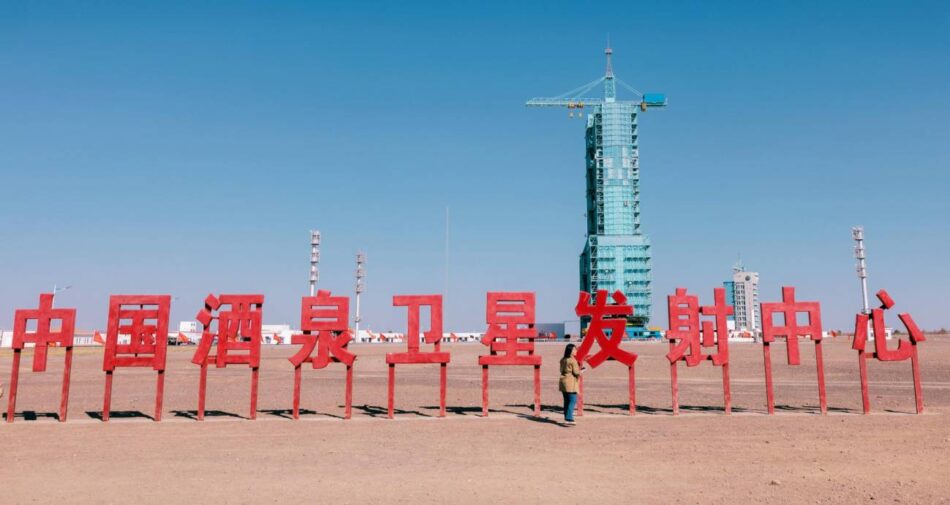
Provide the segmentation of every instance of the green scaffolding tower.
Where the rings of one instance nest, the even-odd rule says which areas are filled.
[[[609,47],[605,51],[607,63],[605,76],[555,98],[535,98],[526,102],[529,107],[567,107],[572,118],[575,114],[587,118],[585,152],[586,164],[587,238],[579,260],[580,290],[595,293],[599,290],[622,291],[634,309],[634,314],[627,322],[636,336],[648,325],[652,308],[651,297],[651,254],[649,238],[642,232],[640,224],[640,174],[638,148],[638,115],[649,108],[666,106],[666,97],[661,94],[643,94],[614,76],[611,63],[612,51]],[[617,83],[639,97],[633,100],[617,100]],[[603,98],[585,98],[586,94],[602,84]]]

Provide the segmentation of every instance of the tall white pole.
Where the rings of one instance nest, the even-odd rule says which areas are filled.
[[[309,282],[310,292],[310,296],[315,296],[315,287],[319,277],[318,264],[320,256],[319,248],[321,237],[319,230],[311,230],[311,249],[310,272]]]
[[[356,253],[356,262],[357,266],[356,271],[355,308],[355,337],[359,339],[359,326],[361,321],[360,308],[360,296],[364,289],[365,268],[366,256],[362,251]]]
[[[863,314],[870,314],[867,283],[866,253],[864,245],[864,232],[862,226],[857,226],[852,228],[852,237],[856,243],[854,251],[855,257],[858,262],[856,270],[858,276],[861,281],[862,286],[863,306]]]

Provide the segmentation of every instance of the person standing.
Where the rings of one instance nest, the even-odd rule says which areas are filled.
[[[577,402],[578,382],[579,378],[586,368],[580,366],[576,359],[577,350],[575,344],[568,344],[565,349],[564,355],[560,362],[560,372],[559,389],[563,394],[564,414],[565,422],[569,425],[575,425],[574,414],[574,410]]]

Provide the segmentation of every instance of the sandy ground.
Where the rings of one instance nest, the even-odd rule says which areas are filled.
[[[475,358],[486,351],[479,345],[449,345],[448,417],[438,418],[438,366],[402,365],[397,370],[397,419],[385,420],[386,370],[382,355],[402,347],[394,345],[357,345],[353,420],[343,421],[343,366],[319,371],[305,369],[302,420],[289,420],[292,389],[291,347],[264,349],[258,420],[247,421],[250,372],[245,368],[211,369],[206,422],[194,421],[199,368],[189,362],[193,347],[170,349],[163,422],[151,422],[155,372],[125,369],[116,372],[111,422],[100,423],[103,380],[100,349],[81,349],[75,357],[68,423],[55,422],[63,355],[54,351],[46,374],[29,373],[32,356],[24,359],[16,422],[0,424],[0,503],[281,503],[299,502],[368,503],[855,503],[950,503],[950,336],[932,336],[921,348],[926,414],[915,416],[910,364],[870,362],[873,415],[862,416],[856,356],[844,337],[826,344],[829,416],[818,415],[813,346],[802,342],[802,367],[785,366],[783,345],[774,346],[777,414],[766,416],[761,346],[749,344],[732,345],[733,415],[723,415],[720,371],[706,362],[696,368],[680,367],[681,415],[672,417],[666,344],[624,344],[637,353],[638,414],[626,415],[626,368],[612,361],[586,375],[586,412],[575,428],[561,425],[556,369],[563,345],[539,344],[544,374],[542,418],[533,418],[530,368],[492,368],[490,417],[480,418],[480,371]],[[0,353],[3,381],[8,384],[11,354]]]

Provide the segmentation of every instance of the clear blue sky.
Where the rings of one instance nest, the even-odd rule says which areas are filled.
[[[355,251],[362,247],[369,258],[363,327],[396,331],[405,327],[404,309],[391,308],[391,295],[442,291],[444,208],[452,208],[447,330],[483,329],[486,290],[536,290],[541,322],[574,319],[578,257],[584,241],[583,124],[561,110],[526,109],[529,97],[559,94],[603,75],[605,38],[611,37],[617,75],[641,90],[667,93],[670,106],[641,117],[642,225],[654,243],[654,323],[666,326],[665,296],[681,285],[706,298],[726,279],[737,256],[761,274],[763,300],[778,299],[781,285],[796,285],[801,298],[821,300],[827,328],[849,328],[861,299],[853,268],[850,226],[866,226],[871,289],[884,288],[925,327],[949,326],[950,181],[950,4],[894,2],[739,2],[499,3],[469,4],[389,2],[360,6],[337,2],[10,2],[0,6],[0,328],[11,328],[13,308],[35,306],[38,294],[57,283],[74,285],[56,303],[79,308],[79,327],[103,328],[109,294],[146,292],[174,294],[172,321],[193,318],[208,292],[260,292],[266,294],[265,322],[296,322],[307,285],[309,228],[323,230],[321,285],[352,294]]]

